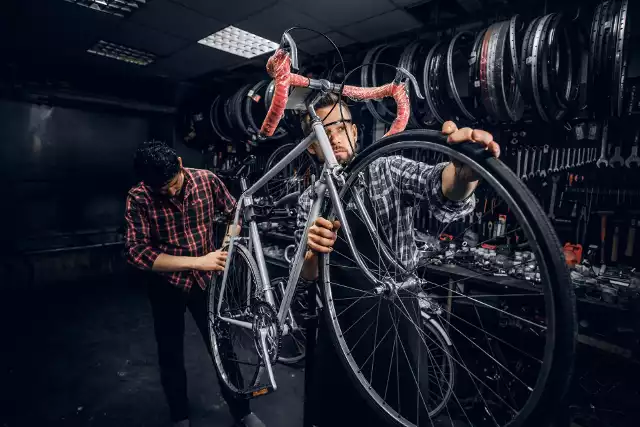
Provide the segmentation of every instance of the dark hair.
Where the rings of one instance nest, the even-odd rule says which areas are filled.
[[[161,187],[172,179],[180,171],[180,166],[176,152],[164,142],[152,140],[141,143],[138,147],[134,159],[134,166],[135,172],[139,179],[149,186],[155,188]]]
[[[327,93],[315,104],[314,108],[317,109],[329,107],[338,104],[339,98],[337,94],[333,93]],[[311,119],[308,112],[301,117],[301,125],[304,135],[307,136],[311,133],[312,129],[311,124]],[[350,119],[352,118],[350,110],[348,106],[344,101],[345,100],[340,100],[340,104],[345,111],[348,112],[348,118],[345,114],[345,119]],[[320,117],[320,119],[324,119],[324,117]]]

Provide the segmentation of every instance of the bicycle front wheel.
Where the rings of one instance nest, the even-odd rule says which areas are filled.
[[[332,253],[321,258],[320,271],[330,331],[341,359],[358,389],[388,422],[401,426],[467,425],[476,427],[543,426],[567,389],[573,363],[576,328],[574,295],[560,244],[552,227],[533,195],[501,161],[491,157],[475,144],[448,145],[441,133],[423,130],[406,132],[381,140],[360,154],[345,172],[348,178],[339,192],[354,247],[350,247],[342,227]],[[481,181],[470,199],[454,202],[442,197],[441,176],[450,160],[466,165]],[[354,255],[358,255],[367,270],[385,287],[374,287],[362,271]],[[424,328],[423,317],[433,318],[436,328]],[[451,361],[457,374],[450,376],[446,361]],[[336,211],[326,211],[330,218]]]

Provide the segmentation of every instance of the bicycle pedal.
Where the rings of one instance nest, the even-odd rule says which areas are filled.
[[[246,399],[251,399],[267,395],[275,391],[275,389],[270,385],[266,385],[268,386],[260,386],[249,389],[243,393],[243,397]]]

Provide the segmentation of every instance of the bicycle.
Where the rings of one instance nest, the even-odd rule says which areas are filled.
[[[319,278],[326,320],[338,354],[358,390],[387,422],[401,426],[439,425],[448,416],[449,426],[460,420],[474,426],[543,426],[567,388],[573,362],[576,330],[575,301],[558,239],[534,196],[500,160],[495,159],[473,144],[448,145],[441,133],[427,130],[404,131],[409,116],[408,81],[420,93],[414,78],[400,67],[393,82],[380,87],[362,88],[306,78],[290,72],[297,69],[297,52],[293,38],[286,32],[279,48],[266,65],[276,83],[275,96],[260,132],[268,136],[276,127],[285,107],[306,109],[312,119],[313,132],[249,188],[243,179],[233,224],[239,224],[241,214],[250,236],[231,238],[225,272],[208,288],[210,327],[215,362],[225,383],[233,392],[251,399],[277,390],[274,371],[282,336],[291,333],[290,308],[303,265],[305,244],[298,245],[281,301],[276,305],[256,223],[252,195],[316,140],[326,160],[323,169],[314,185],[315,198],[301,240],[306,243],[309,228],[317,217],[337,218],[342,224],[338,237],[344,248],[319,257]],[[446,156],[469,166],[503,203],[493,203],[491,210],[505,208],[522,224],[497,237],[518,236],[535,257],[541,280],[535,285],[502,285],[489,291],[471,285],[472,276],[442,284],[426,278],[418,265],[396,253],[397,236],[381,228],[365,179],[372,166],[399,158],[414,156],[418,165]],[[334,92],[358,100],[394,97],[398,114],[384,138],[362,151],[346,168],[338,164],[324,128],[313,107],[323,93]],[[414,194],[414,206],[401,206],[418,212],[425,194]],[[437,236],[460,223],[442,220]],[[452,238],[469,241],[470,227]],[[288,100],[289,87],[304,88],[294,90]],[[396,189],[406,184],[393,182]],[[477,246],[496,240],[495,236]]]

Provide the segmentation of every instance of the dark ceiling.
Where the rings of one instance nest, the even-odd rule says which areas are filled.
[[[277,42],[284,30],[295,25],[304,26],[326,33],[340,46],[368,42],[415,29],[425,24],[410,8],[424,12],[425,6],[430,7],[434,0],[196,0],[150,0],[137,11],[124,18],[81,7],[65,0],[8,0],[14,5],[4,14],[6,35],[0,39],[0,47],[8,54],[2,54],[5,59],[27,60],[45,66],[58,66],[63,63],[90,68],[139,74],[146,77],[158,76],[178,80],[188,80],[212,71],[225,70],[258,61],[264,63],[264,58],[249,60],[198,44],[199,40],[229,25],[233,25]],[[155,54],[158,60],[146,67],[141,67],[85,53],[99,40],[114,42]],[[312,55],[329,50],[330,46],[324,39],[310,32],[297,32],[295,36],[301,50]],[[446,3],[455,5],[460,11],[469,12],[481,7],[480,0],[453,0]]]

